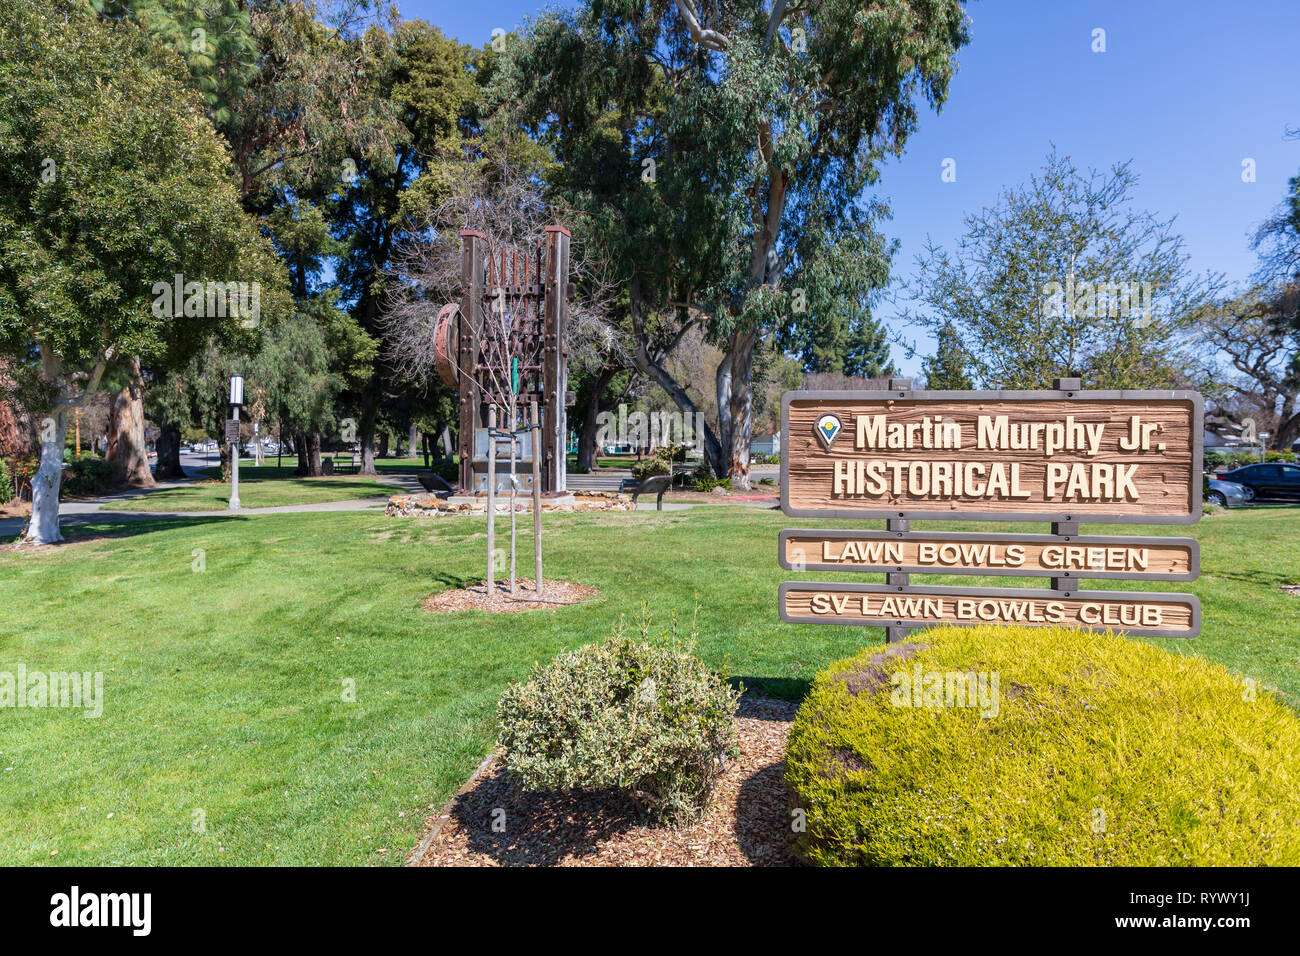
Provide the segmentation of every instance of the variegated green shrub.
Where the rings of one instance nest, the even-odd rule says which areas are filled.
[[[703,814],[725,758],[736,753],[735,709],[739,694],[692,653],[691,644],[669,635],[659,640],[648,640],[649,620],[643,622],[640,641],[624,634],[621,627],[606,641],[561,654],[545,667],[538,666],[528,681],[509,686],[499,702],[500,740],[509,769],[528,790],[621,788],[629,792],[657,821],[674,827],[689,824]]]

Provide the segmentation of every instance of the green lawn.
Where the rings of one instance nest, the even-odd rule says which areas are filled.
[[[83,541],[38,554],[0,552],[0,670],[103,671],[104,714],[95,720],[70,710],[0,709],[0,864],[313,864],[398,863],[419,839],[429,809],[444,802],[492,746],[494,704],[503,686],[561,650],[602,638],[616,619],[647,602],[657,616],[698,614],[701,655],[766,693],[798,698],[819,668],[883,637],[879,630],[780,623],[776,613],[776,586],[786,576],[775,560],[777,530],[806,523],[771,512],[722,507],[688,511],[546,516],[546,571],[600,588],[599,598],[582,606],[504,616],[470,613],[434,616],[419,609],[426,594],[479,579],[484,538],[482,518],[392,519],[366,512],[141,521],[74,530]],[[1300,600],[1277,589],[1300,578],[1300,507],[1260,507],[1209,517],[1189,531],[1202,541],[1203,578],[1192,585],[1150,585],[1151,590],[1193,590],[1204,604],[1204,636],[1195,640],[1154,642],[1207,657],[1277,688],[1289,705],[1300,707]],[[1184,534],[1188,528],[1123,528],[1124,533]],[[1009,579],[965,578],[962,584],[1043,584]],[[343,702],[344,680],[355,681],[356,703]]]
[[[288,466],[281,469],[269,465],[260,467],[241,465],[239,489],[241,506],[245,508],[258,508],[329,502],[390,495],[401,492],[398,487],[369,478],[352,475],[341,475],[313,478],[296,478]],[[136,498],[113,503],[110,510],[192,512],[222,510],[229,504],[230,482],[213,479],[195,482],[186,486],[151,492]]]

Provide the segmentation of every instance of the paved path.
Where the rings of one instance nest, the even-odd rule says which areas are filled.
[[[129,490],[95,499],[61,502],[60,521],[64,528],[111,522],[153,521],[174,519],[201,518],[247,517],[260,515],[314,512],[343,512],[377,510],[386,506],[388,495],[328,502],[260,508],[244,508],[234,513],[226,509],[206,511],[123,511],[112,508],[115,502],[142,497],[158,491],[184,486],[190,482],[175,481],[159,483],[155,488]],[[373,480],[394,486],[394,493],[416,493],[424,490],[413,473],[379,473]],[[0,518],[0,538],[17,536],[26,524],[26,518]],[[695,507],[696,503],[664,502],[664,511],[686,510]],[[651,500],[638,500],[637,511],[655,510],[655,501]],[[194,470],[209,466],[201,463]],[[584,486],[574,485],[574,491]]]
[[[156,492],[188,485],[192,481],[170,481],[145,489],[131,489],[94,499],[60,502],[60,523],[64,528],[107,522],[149,521],[190,518],[243,517],[265,514],[312,512],[360,511],[383,507],[389,499],[387,495],[322,503],[261,508],[244,508],[235,513],[225,509],[206,511],[123,511],[114,509],[114,503],[147,496]],[[373,478],[377,482],[394,486],[394,493],[422,491],[415,475],[402,473],[381,473]],[[201,456],[182,455],[182,467],[191,478],[197,479],[202,469],[214,466],[213,462]],[[0,518],[0,538],[17,536],[26,524],[27,518]]]
[[[622,480],[632,478],[631,470],[626,469],[603,469],[589,474],[568,473],[567,480],[569,488],[573,490],[618,490]],[[755,483],[762,478],[778,479],[780,469],[779,465],[752,465],[751,476]]]

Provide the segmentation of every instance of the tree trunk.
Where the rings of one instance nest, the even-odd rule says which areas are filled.
[[[160,433],[156,443],[158,456],[154,477],[158,480],[183,480],[185,476],[180,460],[181,431],[179,423],[169,422],[161,426]]]
[[[430,437],[428,433],[423,433],[422,438],[422,451],[424,462],[424,467],[427,471],[431,466],[430,461]]]
[[[579,439],[577,462],[579,467],[593,472],[598,463],[598,446],[599,430],[598,419],[600,412],[601,396],[619,370],[608,367],[602,369],[588,398],[587,408]]]
[[[319,428],[312,428],[307,439],[308,470],[307,474],[311,477],[318,477],[322,476],[321,451],[321,434]]]
[[[26,411],[11,397],[0,400],[0,457],[24,457],[36,450],[30,418]],[[0,357],[0,394],[12,397],[16,392],[16,384],[9,373],[10,360]]]
[[[1282,421],[1276,430],[1275,449],[1282,451],[1289,451],[1292,444],[1300,438],[1300,411]]]
[[[139,356],[130,359],[128,382],[112,402],[109,420],[109,441],[106,460],[115,466],[122,481],[130,485],[148,487],[156,483],[150,471],[144,429],[143,397],[144,385]]]
[[[363,398],[363,405],[361,426],[359,430],[360,461],[359,474],[366,475],[375,475],[375,439],[376,435],[375,420],[375,409],[369,402],[368,398]]]
[[[715,388],[718,413],[718,439],[720,447],[720,461],[714,463],[715,475],[720,478],[728,474],[731,455],[731,431],[732,381],[733,365],[729,348],[720,361],[715,376]]]
[[[390,440],[390,434],[386,431],[379,432],[379,445],[377,451],[378,458],[385,458],[388,456]]]
[[[298,461],[295,474],[299,476],[306,476],[310,474],[310,464],[307,449],[307,443],[305,433],[300,431],[294,431],[293,438]]]
[[[413,423],[409,426],[408,447],[407,453],[409,457],[414,457],[418,454],[417,447],[420,440],[419,428]]]
[[[632,357],[634,366],[664,389],[683,414],[690,415],[692,421],[698,420],[698,408],[684,389],[648,350],[640,292],[639,276],[633,275],[630,285],[630,310],[636,347]],[[706,421],[703,434],[705,457],[717,476],[724,476],[727,462],[720,440],[720,432],[715,432]]]
[[[32,507],[30,520],[24,536],[24,543],[35,545],[55,544],[64,540],[59,528],[59,498],[63,466],[62,456],[66,433],[67,408],[61,408],[54,416],[52,429],[47,423],[41,430],[40,453],[40,465],[32,481]]]
[[[727,425],[728,469],[732,490],[750,490],[750,445],[752,434],[753,387],[753,354],[756,343],[756,333],[752,331],[745,333],[732,333],[730,353],[725,360],[730,366],[730,397]]]

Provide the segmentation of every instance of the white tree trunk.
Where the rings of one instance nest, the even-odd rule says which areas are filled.
[[[59,501],[68,410],[84,403],[98,388],[108,362],[113,358],[115,347],[111,345],[104,350],[91,372],[79,398],[70,398],[60,357],[42,341],[36,343],[41,356],[43,379],[55,387],[56,395],[53,417],[42,420],[40,430],[40,464],[32,482],[32,514],[23,537],[24,543],[39,545],[53,544],[63,541],[59,526]]]
[[[64,540],[59,527],[59,498],[63,464],[62,457],[66,432],[67,408],[60,408],[54,418],[53,429],[47,421],[41,425],[40,465],[32,483],[32,511],[24,542],[33,545],[55,544]]]

